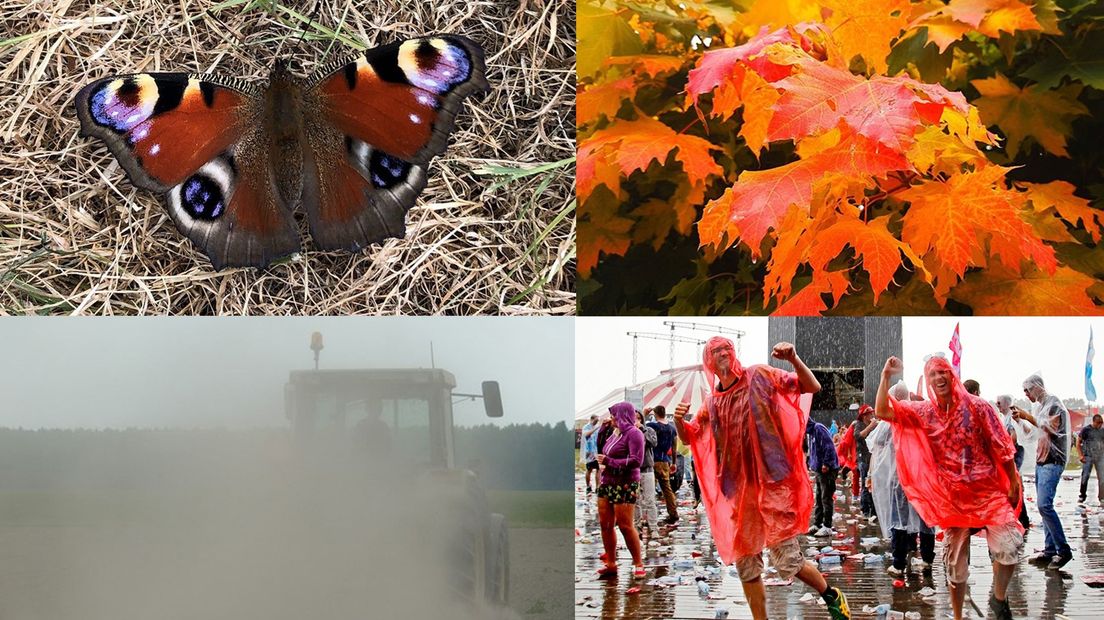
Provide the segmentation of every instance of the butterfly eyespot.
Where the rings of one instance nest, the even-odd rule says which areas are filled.
[[[189,214],[198,219],[217,219],[222,213],[224,209],[223,194],[218,184],[211,178],[200,175],[194,175],[183,184],[182,193],[182,204]]]
[[[373,185],[378,188],[384,189],[392,187],[405,179],[410,169],[411,164],[403,160],[394,157],[380,151],[373,151],[370,158],[368,169]]]
[[[225,155],[203,165],[201,169],[174,188],[169,193],[170,205],[173,209],[193,220],[212,221],[219,219],[223,215],[231,197],[233,185],[234,168]]]
[[[152,78],[146,75],[139,75],[106,82],[91,95],[89,109],[92,119],[98,124],[120,132],[125,132],[144,122],[154,113],[157,100],[157,88]]]

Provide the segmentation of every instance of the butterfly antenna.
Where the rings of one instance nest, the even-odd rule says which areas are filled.
[[[299,40],[297,41],[297,45],[301,45],[305,39],[308,30],[313,24],[320,9],[320,4],[321,0],[316,0],[312,9],[308,17],[308,22],[305,28],[301,29],[301,34]]]

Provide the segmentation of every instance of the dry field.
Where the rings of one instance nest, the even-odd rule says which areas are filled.
[[[0,314],[568,314],[575,311],[574,136],[574,3],[567,0],[388,2],[302,2],[283,4],[270,0],[86,2],[1,0],[0,17]],[[160,196],[134,188],[101,142],[79,136],[72,100],[82,85],[107,75],[151,71],[219,73],[262,83],[277,57],[293,57],[304,74],[348,52],[430,33],[462,33],[485,47],[491,93],[466,101],[448,151],[430,164],[428,186],[407,216],[407,234],[357,254],[316,251],[306,245],[301,253],[264,270],[242,269],[217,272],[172,223]]]

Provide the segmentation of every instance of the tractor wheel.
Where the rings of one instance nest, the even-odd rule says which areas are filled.
[[[487,602],[493,605],[506,605],[508,601],[509,581],[509,556],[508,533],[504,516],[500,514],[491,514],[490,519],[487,556],[487,581],[486,598]]]

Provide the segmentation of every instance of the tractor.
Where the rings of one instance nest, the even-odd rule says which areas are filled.
[[[442,537],[441,548],[446,557],[429,559],[446,563],[452,593],[478,606],[506,606],[508,589],[508,536],[504,515],[490,513],[485,493],[476,474],[456,463],[453,418],[453,400],[482,398],[487,417],[497,418],[503,415],[498,382],[483,381],[481,394],[455,393],[456,381],[452,373],[439,368],[421,369],[357,369],[292,371],[285,387],[286,412],[297,446],[303,454],[330,452],[338,445],[354,453],[362,451],[384,465],[388,475],[403,476],[432,499],[447,526],[432,533]]]

